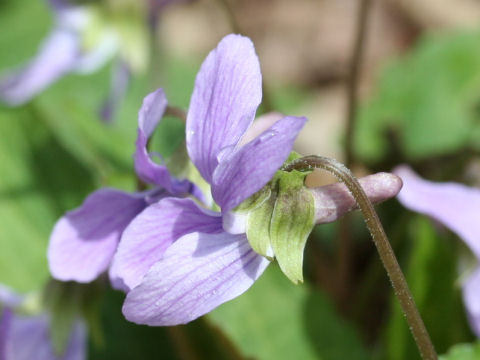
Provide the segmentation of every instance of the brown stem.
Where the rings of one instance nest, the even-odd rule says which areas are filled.
[[[342,164],[333,159],[317,156],[307,156],[296,160],[287,165],[284,169],[285,171],[300,170],[319,168],[326,170],[333,174],[346,185],[358,204],[363,214],[367,227],[370,232],[378,252],[392,284],[395,293],[399,301],[408,323],[422,358],[426,360],[437,360],[438,358],[435,350],[425,326],[416,306],[405,278],[396,258],[387,236],[376,212],[372,204],[357,180],[350,171]]]
[[[368,18],[370,13],[371,3],[372,0],[360,0],[357,22],[355,30],[355,39],[353,47],[347,82],[347,104],[346,127],[345,152],[345,163],[347,167],[351,167],[354,160],[353,148],[355,119],[356,117],[358,85],[360,76],[360,71],[363,59],[367,33]]]
[[[183,109],[169,105],[166,110],[165,112],[165,116],[172,116],[177,118],[183,121],[184,122],[186,122],[187,114]]]
[[[369,11],[371,7],[371,0],[360,0],[359,7],[357,14],[357,21],[355,29],[355,40],[354,40],[347,82],[347,100],[346,123],[345,154],[345,162],[347,167],[351,167],[354,161],[353,147],[354,135],[354,128],[357,108],[358,86],[361,65],[363,59]],[[349,288],[351,263],[352,243],[352,235],[350,230],[352,223],[352,218],[348,215],[340,221],[339,228],[339,239],[337,249],[337,299],[342,309],[348,300],[349,295],[347,289]]]
[[[347,82],[346,136],[345,141],[345,161],[347,166],[351,167],[354,159],[353,150],[354,126],[356,114],[358,85],[360,70],[364,49],[367,19],[370,6],[370,0],[361,0],[359,5],[360,7],[357,13],[357,23],[355,29],[355,40],[353,46]],[[337,267],[336,271],[337,283],[337,300],[340,305],[343,309],[349,296],[347,289],[349,288],[351,263],[352,241],[351,230],[352,218],[348,215],[340,221],[339,228],[339,236],[337,250]]]

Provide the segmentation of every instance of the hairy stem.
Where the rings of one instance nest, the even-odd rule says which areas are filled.
[[[367,227],[370,232],[378,252],[392,284],[395,293],[399,301],[421,355],[424,360],[434,360],[438,359],[436,352],[423,322],[414,301],[405,278],[402,272],[386,234],[375,210],[372,204],[357,180],[350,171],[342,164],[333,159],[317,156],[307,156],[296,160],[287,165],[284,169],[285,171],[300,170],[319,168],[328,171],[333,174],[341,181],[345,184],[357,202],[363,214]]]

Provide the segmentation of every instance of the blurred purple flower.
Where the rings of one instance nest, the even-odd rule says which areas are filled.
[[[55,20],[55,26],[43,42],[37,55],[25,66],[6,74],[0,80],[0,98],[6,103],[13,106],[20,105],[28,101],[46,88],[65,74],[73,72],[88,74],[97,70],[113,57],[118,49],[118,39],[110,33],[103,33],[95,48],[85,51],[82,42],[82,36],[89,23],[89,9],[84,6],[72,4],[65,0],[51,0],[50,2]]]
[[[223,228],[221,217],[266,185],[290,154],[295,138],[305,122],[305,118],[283,117],[251,141],[243,145],[239,143],[251,125],[262,96],[260,64],[250,39],[237,35],[229,35],[224,38],[205,60],[196,79],[187,119],[186,134],[187,148],[190,157],[204,179],[211,185],[213,198],[220,207],[222,212],[214,212],[203,209],[190,199],[166,198],[148,207],[132,221],[122,236],[112,267],[130,289],[124,304],[123,311],[128,320],[149,325],[174,325],[191,321],[247,290],[263,272],[269,263],[267,259],[253,251],[243,230]]]
[[[424,180],[414,173],[412,169],[406,166],[400,166],[393,170],[395,174],[401,177],[404,185],[398,196],[400,202],[409,209],[429,216],[443,224],[457,234],[471,250],[480,263],[480,224],[479,220],[480,208],[480,190],[456,183],[437,183]],[[463,284],[463,297],[471,326],[476,335],[480,338],[480,265],[468,278]]]
[[[123,231],[136,215],[149,205],[166,196],[172,196],[190,193],[200,197],[199,191],[187,180],[176,180],[170,174],[166,166],[155,163],[147,152],[147,142],[162,117],[167,105],[167,101],[162,88],[146,96],[139,112],[138,123],[138,133],[134,158],[136,175],[144,182],[154,185],[153,189],[142,192],[129,193],[114,189],[101,189],[91,194],[79,208],[69,212],[57,222],[51,235],[48,251],[48,257],[50,270],[53,277],[59,280],[66,281],[89,282],[93,280],[108,268],[121,235]],[[123,284],[112,274],[111,278],[113,286],[117,288],[124,288]]]
[[[135,39],[135,48],[126,48],[130,45],[122,36],[123,31],[115,31],[115,26],[98,26],[96,15],[92,8],[100,5],[93,3],[81,4],[66,0],[49,0],[54,17],[55,25],[43,42],[36,56],[25,65],[13,70],[7,71],[0,79],[0,100],[11,106],[21,105],[29,101],[63,76],[69,73],[89,74],[98,70],[110,60],[116,57],[116,63],[113,69],[110,91],[100,111],[101,116],[104,121],[111,121],[116,110],[126,94],[132,74],[140,71],[145,68],[143,63],[148,57],[148,53],[133,54],[137,51],[145,50],[142,43],[149,43],[146,39]],[[145,26],[148,30],[147,20],[154,26],[162,9],[172,2],[178,2],[182,0],[142,0],[146,3]],[[85,44],[90,41],[93,33],[96,38],[94,45],[87,48]],[[100,13],[105,9],[95,9]],[[92,31],[93,25],[98,27]],[[142,59],[140,65],[138,59]]]
[[[86,359],[86,326],[82,321],[78,320],[74,323],[64,354],[56,354],[52,342],[50,335],[50,318],[48,314],[44,313],[35,316],[21,315],[15,313],[15,310],[23,303],[23,298],[13,293],[8,289],[0,284],[0,360],[81,360]]]

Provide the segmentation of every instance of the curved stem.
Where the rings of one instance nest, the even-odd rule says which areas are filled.
[[[421,355],[424,360],[434,360],[438,359],[436,352],[416,306],[408,286],[383,227],[373,206],[369,199],[360,185],[349,169],[342,164],[333,159],[317,156],[307,156],[296,160],[287,165],[283,170],[287,171],[320,168],[330,172],[345,184],[357,202],[363,214],[367,227],[370,232],[378,252],[392,284],[395,293],[399,301]]]
[[[172,116],[177,118],[181,120],[186,123],[187,114],[183,109],[176,107],[168,105],[165,112],[165,116]]]

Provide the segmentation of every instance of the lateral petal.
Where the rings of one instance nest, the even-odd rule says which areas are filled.
[[[260,65],[251,40],[243,36],[231,34],[223,38],[217,47],[211,52],[203,63],[197,77],[188,112],[186,128],[186,139],[188,152],[190,157],[205,180],[211,184],[212,173],[217,165],[217,156],[223,148],[237,144],[252,122],[257,108],[261,102],[262,92]]]
[[[139,111],[138,118],[138,134],[136,144],[136,149],[134,157],[135,161],[135,170],[138,176],[144,181],[148,183],[158,185],[164,188],[172,194],[176,194],[190,192],[192,185],[188,180],[179,181],[173,178],[165,165],[158,164],[153,161],[147,151],[147,142],[163,116],[167,106],[167,100],[163,89],[159,88],[145,97],[142,106]]]
[[[152,267],[144,278],[141,284],[128,293],[123,308],[123,312],[128,321],[155,326],[167,326],[187,323],[207,313],[223,303],[240,295],[248,289],[263,272],[269,263],[267,259],[255,253],[249,245],[245,235],[231,235],[227,233],[213,234],[206,234],[197,232],[186,235],[175,242],[166,252],[163,258]]]
[[[223,157],[213,176],[212,193],[215,200],[222,208],[222,212],[226,212],[232,209],[266,185],[272,178],[275,173],[283,164],[292,150],[295,139],[297,135],[306,122],[306,118],[300,117],[287,116],[278,121],[266,131],[236,151],[232,151]]]
[[[51,273],[54,278],[64,281],[90,282],[107,269],[115,251],[122,232],[135,216],[141,212],[147,205],[142,194],[131,194],[113,189],[101,189],[91,194],[79,208],[69,212],[57,222],[51,235],[48,251],[48,260]]]
[[[132,221],[123,234],[110,269],[110,277],[113,283],[124,284],[123,289],[128,290],[140,284],[144,276],[152,266],[160,259],[171,244],[184,235],[194,232],[211,233],[217,233],[222,232],[222,222],[220,214],[201,208],[192,199],[165,198],[160,201],[149,206]]]

